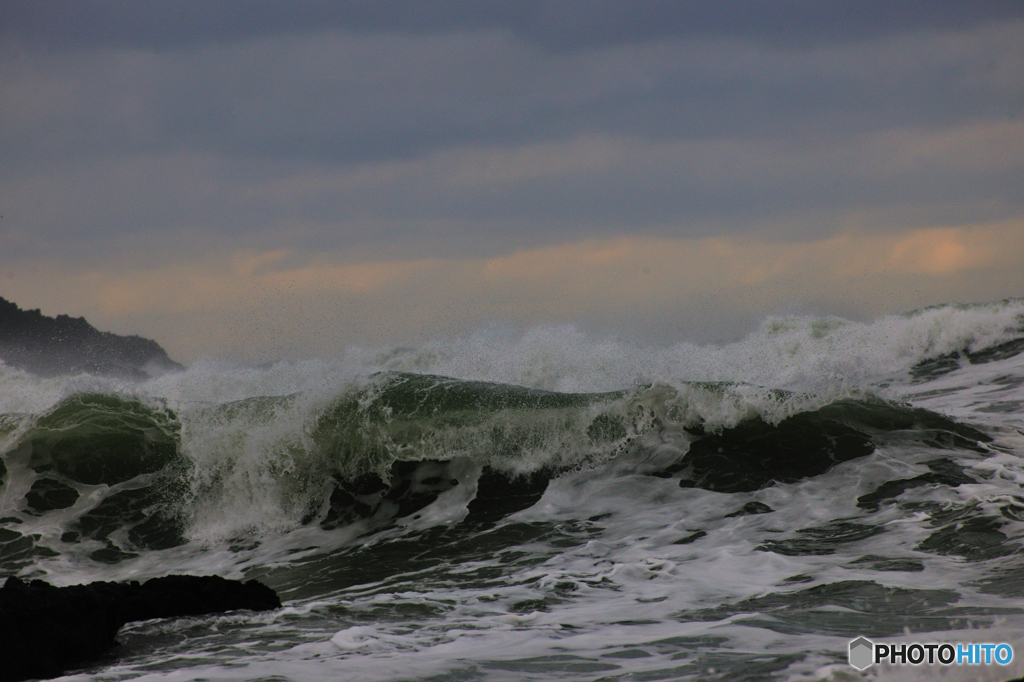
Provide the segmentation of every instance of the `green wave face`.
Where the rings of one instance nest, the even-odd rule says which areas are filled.
[[[599,467],[610,461],[627,473],[678,479],[680,486],[739,493],[819,475],[838,464],[870,455],[886,439],[911,437],[934,447],[971,448],[988,438],[982,433],[925,410],[896,405],[870,396],[829,400],[738,384],[696,383],[673,387],[657,385],[604,393],[561,393],[430,375],[386,373],[324,401],[302,395],[255,397],[178,414],[162,405],[105,394],[75,394],[39,415],[4,415],[0,421],[0,520],[0,567],[19,568],[75,546],[95,561],[118,562],[149,550],[309,524],[328,529],[367,519],[380,526],[417,512],[455,486],[466,491],[467,519],[488,524],[537,502],[552,478],[574,469]],[[61,529],[60,543],[34,529],[40,516]]]
[[[153,408],[135,400],[127,400],[105,394],[79,394],[65,400],[38,418],[21,439],[20,447],[31,448],[29,467],[38,473],[50,471],[74,481],[90,485],[112,485],[161,470],[177,459],[180,425],[175,414],[169,410]]]
[[[188,465],[179,453],[180,424],[172,410],[106,394],[76,394],[38,415],[5,415],[5,469],[9,475],[1,496],[6,523],[0,541],[0,566],[11,570],[60,553],[57,546],[76,543],[96,561],[111,562],[135,555],[133,550],[166,548],[184,543],[175,506],[183,497],[183,475]],[[36,527],[35,517],[45,517],[48,524],[62,529],[59,543],[26,529]]]
[[[378,384],[334,400],[316,419],[312,429],[312,440],[345,477],[373,472],[384,476],[393,461],[442,460],[464,457],[497,468],[521,472],[571,464],[609,451],[609,447],[644,428],[644,410],[629,398],[639,396],[640,390],[590,394],[559,393],[485,382],[459,381],[441,376],[405,374],[378,375]]]
[[[205,540],[204,530],[222,525],[228,535],[275,527],[283,530],[324,516],[326,503],[342,481],[376,480],[396,498],[403,481],[415,480],[413,494],[425,487],[435,496],[434,476],[418,465],[431,462],[439,473],[452,461],[469,461],[478,473],[484,468],[512,476],[539,472],[544,482],[558,472],[618,452],[633,438],[653,428],[658,420],[644,401],[642,389],[598,394],[564,394],[491,383],[461,381],[432,375],[382,374],[325,402],[298,395],[255,397],[178,414],[162,405],[108,394],[76,394],[38,415],[5,415],[1,424],[4,485],[1,517],[10,517],[7,541],[0,537],[0,564],[23,566],[72,542],[96,561],[121,561],[143,550],[173,547],[191,540]],[[61,544],[24,530],[42,515],[61,529]],[[407,502],[395,503],[402,514],[412,507]]]

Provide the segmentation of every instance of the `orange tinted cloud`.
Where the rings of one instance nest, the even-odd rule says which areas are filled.
[[[790,242],[748,238],[671,239],[647,237],[596,239],[520,251],[490,258],[429,258],[345,262],[341,254],[308,256],[293,251],[243,251],[146,269],[116,265],[85,271],[36,267],[19,272],[10,296],[23,305],[43,305],[49,313],[85,314],[95,324],[117,331],[149,334],[161,340],[179,357],[187,361],[210,349],[252,359],[274,354],[319,355],[334,353],[348,344],[400,342],[437,334],[460,333],[497,319],[526,325],[600,320],[607,328],[644,321],[702,328],[730,319],[758,319],[774,308],[797,300],[818,309],[869,315],[949,300],[951,290],[973,299],[1001,298],[1014,277],[1024,283],[1024,224],[1009,222],[988,225],[921,229],[895,235],[851,231],[825,239]]]

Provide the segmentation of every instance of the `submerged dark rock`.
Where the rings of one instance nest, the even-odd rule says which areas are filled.
[[[970,364],[984,364],[1010,358],[1024,352],[1024,336],[976,351],[972,351],[967,348],[923,360],[910,369],[910,374],[915,383],[922,383],[961,369],[964,365],[964,359]]]
[[[0,360],[10,365],[44,376],[83,372],[137,379],[145,379],[164,372],[184,370],[183,366],[169,358],[166,352],[155,341],[137,336],[123,336],[97,330],[83,318],[73,318],[63,314],[53,318],[41,314],[40,310],[23,310],[13,303],[0,297]]]
[[[125,583],[102,582],[59,588],[39,580],[25,582],[15,577],[9,577],[0,592],[0,682],[59,676],[69,669],[98,658],[114,646],[117,632],[127,622],[171,617],[205,615],[241,609],[264,611],[281,607],[280,599],[272,589],[256,581],[240,582],[213,576],[189,576],[179,575]]]
[[[871,454],[875,447],[868,435],[833,418],[824,409],[814,413],[797,415],[774,425],[759,419],[753,419],[719,433],[709,434],[692,443],[683,464],[688,473],[680,482],[680,487],[696,487],[717,492],[751,492],[776,483],[791,483],[823,474],[837,464]]]
[[[479,479],[476,496],[468,505],[468,514],[465,521],[478,524],[491,525],[504,517],[532,506],[540,500],[554,475],[551,471],[543,470],[517,476],[485,468]]]
[[[420,460],[392,462],[388,483],[375,474],[365,474],[349,480],[335,473],[326,511],[320,522],[322,528],[329,530],[349,524],[361,519],[370,519],[374,525],[384,525],[416,513],[433,503],[441,494],[460,484],[457,473],[453,469],[454,461]],[[462,522],[488,528],[507,516],[533,506],[543,495],[548,485],[558,472],[550,469],[543,469],[527,474],[516,474],[483,467],[476,484],[476,493],[468,504],[468,514]],[[303,521],[308,524],[316,519],[318,511],[314,509]]]
[[[873,454],[876,438],[889,438],[900,432],[930,448],[968,450],[984,454],[991,437],[974,428],[921,408],[912,408],[875,399],[861,400],[837,400],[814,411],[798,413],[773,425],[758,417],[717,432],[691,431],[697,438],[681,460],[652,475],[667,478],[680,475],[679,486],[727,493],[750,492],[779,483],[793,483],[825,473],[835,465]],[[875,509],[884,501],[897,497],[909,488],[935,483],[954,486],[974,481],[955,465],[934,460],[928,465],[934,473],[886,484],[873,493],[858,498],[859,507]]]

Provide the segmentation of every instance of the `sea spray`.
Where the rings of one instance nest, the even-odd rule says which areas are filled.
[[[722,345],[651,348],[588,337],[568,327],[542,328],[511,337],[484,334],[401,349],[339,349],[338,357],[253,368],[208,361],[141,383],[81,375],[41,379],[1,365],[0,570],[59,584],[195,572],[264,579],[283,594],[287,608],[274,616],[236,616],[229,633],[214,618],[170,625],[138,624],[123,630],[124,656],[91,674],[100,678],[173,675],[189,659],[187,676],[382,677],[564,678],[617,677],[728,679],[826,675],[846,665],[848,643],[860,636],[883,644],[907,630],[951,642],[978,627],[1020,649],[1012,634],[1023,624],[1018,587],[1024,541],[1024,363],[1021,300],[971,306],[947,305],[862,323],[830,318],[770,318],[744,340]]]

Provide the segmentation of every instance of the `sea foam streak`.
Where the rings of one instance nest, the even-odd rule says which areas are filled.
[[[744,340],[726,345],[653,348],[590,339],[570,328],[542,328],[511,339],[489,334],[411,348],[349,349],[336,361],[311,360],[250,369],[210,361],[140,384],[87,376],[40,379],[0,365],[0,521],[0,570],[63,584],[191,571],[263,578],[290,600],[279,615],[236,616],[237,636],[220,634],[215,622],[133,626],[124,633],[129,652],[118,665],[93,671],[98,676],[238,677],[237,664],[299,680],[332,674],[369,679],[446,675],[525,679],[642,676],[648,679],[774,677],[841,671],[848,639],[1022,624],[1017,583],[1024,530],[1024,436],[1024,301],[971,306],[941,306],[865,323],[813,317],[771,318]],[[190,646],[161,634],[190,627]],[[174,673],[180,655],[190,656],[196,667]]]

